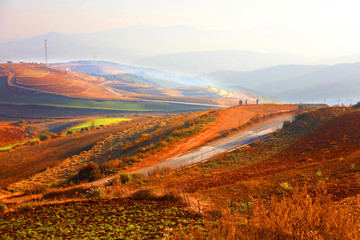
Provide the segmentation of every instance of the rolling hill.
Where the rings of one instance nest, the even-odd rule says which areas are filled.
[[[167,101],[151,101],[147,100],[140,94],[115,89],[110,86],[105,86],[106,80],[103,78],[96,77],[39,64],[20,63],[22,64],[0,64],[0,92],[2,97],[0,102],[2,106],[12,108],[10,104],[15,104],[22,107],[26,105],[30,108],[35,106],[52,107],[56,107],[61,115],[62,108],[75,109],[79,109],[113,111],[146,111],[187,111],[205,109],[210,107],[199,103],[190,103],[184,104],[180,102],[176,103]],[[211,100],[205,100],[213,106],[218,105]],[[11,112],[12,110],[2,113]],[[48,111],[44,108],[43,111]]]
[[[324,99],[327,99],[327,103],[333,104],[337,103],[339,99],[344,103],[349,104],[352,98],[354,103],[359,99],[360,93],[359,89],[360,79],[360,62],[355,63],[332,65],[334,66],[321,65],[307,66],[291,65],[279,66],[247,72],[240,72],[218,71],[204,75],[204,77],[215,84],[224,84],[229,88],[233,88],[239,86],[245,87],[268,96],[273,96],[284,101],[301,102],[324,102]]]

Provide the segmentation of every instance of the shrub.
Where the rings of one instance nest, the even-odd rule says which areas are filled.
[[[356,103],[356,104],[351,107],[355,109],[356,109],[360,108],[360,102]]]
[[[101,178],[101,172],[99,167],[96,163],[92,162],[89,162],[87,165],[80,169],[78,173],[78,177],[80,181],[94,181]]]
[[[132,176],[130,174],[122,173],[118,175],[120,176],[119,177],[122,184],[126,184],[128,182],[132,180]]]
[[[132,198],[136,200],[152,200],[156,199],[156,197],[155,192],[151,189],[142,189],[144,190],[139,190],[135,192],[131,195]]]
[[[283,124],[283,128],[285,129],[290,127],[291,123],[291,121],[284,121]]]
[[[287,182],[282,182],[284,183],[280,183],[280,185],[284,190],[288,191],[292,191],[293,189],[291,185]]]
[[[48,140],[51,139],[51,134],[48,132],[41,132],[39,135],[39,139],[42,141]]]
[[[173,190],[171,190],[173,189],[165,191],[162,196],[157,197],[157,200],[167,201],[175,203],[174,202],[182,203],[185,202],[182,200],[184,200],[182,196],[179,191]]]
[[[26,195],[37,194],[45,192],[46,188],[47,190],[46,186],[40,183],[34,183],[25,189],[25,193]]]
[[[7,208],[5,204],[0,204],[0,213],[5,212],[5,211]]]
[[[106,189],[104,188],[92,188],[87,191],[86,196],[89,198],[100,199],[104,199],[108,195]]]

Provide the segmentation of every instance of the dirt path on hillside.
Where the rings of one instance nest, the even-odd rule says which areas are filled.
[[[256,105],[240,106],[221,110],[217,113],[215,122],[210,124],[200,133],[187,139],[186,141],[175,144],[169,149],[154,155],[143,161],[128,169],[129,172],[154,165],[171,158],[185,153],[193,149],[201,146],[219,137],[230,130],[241,126],[249,121],[253,117],[290,111],[298,109],[296,105],[289,105],[268,104],[264,105]]]

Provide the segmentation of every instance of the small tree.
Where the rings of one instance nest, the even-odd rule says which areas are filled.
[[[101,178],[101,172],[99,167],[96,163],[92,162],[89,162],[88,164],[80,169],[78,173],[78,177],[80,181],[94,181]]]

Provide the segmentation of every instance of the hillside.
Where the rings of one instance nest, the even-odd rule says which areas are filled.
[[[238,107],[214,111],[171,115],[162,117],[148,117],[138,118],[127,123],[123,123],[103,129],[98,129],[88,132],[77,133],[75,138],[70,135],[64,137],[52,139],[40,145],[27,145],[9,152],[0,153],[3,162],[0,161],[3,171],[3,175],[0,179],[0,184],[5,187],[20,189],[29,188],[33,184],[48,185],[58,181],[62,182],[72,174],[91,161],[98,163],[105,169],[104,174],[121,169],[136,169],[142,166],[148,166],[157,162],[165,161],[167,158],[181,154],[186,151],[199,147],[208,142],[223,136],[225,132],[230,132],[242,127],[247,121],[266,115],[280,113],[297,109],[296,105],[275,105],[258,105]],[[17,169],[24,169],[18,175],[13,172],[15,165]],[[20,179],[30,176],[36,174],[25,181],[16,183]],[[37,157],[28,156],[28,152],[33,152]],[[24,159],[19,163],[13,160],[19,158]],[[226,120],[234,116],[239,116],[230,121]],[[31,168],[24,170],[30,164]],[[45,166],[50,167],[44,171]]]
[[[215,84],[224,84],[228,88],[244,87],[250,89],[254,92],[275,97],[281,100],[293,102],[324,102],[324,99],[327,99],[327,103],[336,104],[340,98],[341,103],[350,104],[350,98],[355,102],[359,99],[359,81],[360,77],[359,68],[359,62],[348,64],[340,64],[331,66],[323,65],[288,65],[278,66],[247,72],[218,71],[202,76]]]
[[[234,87],[238,86],[245,87],[258,91],[262,91],[270,96],[279,87],[275,82],[282,80],[286,81],[288,79],[297,77],[328,67],[325,65],[313,65],[315,66],[307,65],[280,65],[276,66],[252,71],[222,71],[220,70],[203,75],[202,77],[206,79],[216,85],[221,84],[225,84],[226,87]],[[262,87],[265,83],[267,87]]]
[[[51,231],[58,236],[80,236],[83,231],[90,232],[86,225],[96,223],[96,231],[91,231],[91,236],[122,236],[134,231],[137,235],[152,236],[169,224],[175,229],[169,232],[168,239],[199,239],[220,238],[239,239],[250,236],[254,239],[274,238],[279,235],[283,239],[299,239],[301,235],[309,238],[325,236],[330,239],[356,239],[360,234],[358,212],[359,206],[358,202],[360,190],[359,171],[359,160],[360,114],[359,110],[339,107],[315,109],[301,113],[291,122],[285,122],[282,129],[266,138],[234,151],[215,156],[208,162],[175,172],[165,169],[159,169],[149,177],[124,173],[124,169],[132,170],[156,163],[163,156],[164,160],[188,150],[185,146],[195,142],[200,146],[217,135],[236,128],[240,131],[249,124],[242,125],[262,111],[272,111],[264,105],[232,108],[209,112],[175,115],[159,118],[138,119],[136,124],[130,122],[108,128],[119,132],[110,135],[90,149],[64,161],[59,165],[46,170],[25,181],[13,184],[11,188],[29,187],[27,192],[41,193],[27,198],[40,197],[43,201],[29,201],[19,205],[15,211],[10,211],[1,216],[6,220],[5,226],[0,224],[0,232],[12,237],[15,224],[25,222],[35,214],[41,215],[41,219],[36,219],[37,224],[52,220],[54,214],[61,215],[61,219],[73,219],[62,229],[55,227]],[[64,174],[74,181],[84,180],[83,184],[74,187],[72,182],[64,188],[57,189],[56,174],[71,168],[78,169],[91,159],[99,164],[98,171],[114,174],[114,170],[120,170],[120,174],[104,186],[105,181],[101,180],[92,184],[86,184],[81,171],[74,175]],[[140,225],[125,232],[117,231],[123,227],[109,227],[108,223],[116,216],[119,220],[113,226],[127,226],[130,218],[133,226]],[[32,230],[41,236],[47,236],[48,232],[41,232],[32,226],[21,225],[21,230],[17,227],[16,234]],[[8,206],[28,197],[2,199]],[[229,116],[243,115],[244,119],[241,123],[236,120],[229,122]],[[185,208],[201,214],[192,216]],[[42,184],[52,185],[52,189],[47,191]],[[144,223],[148,216],[153,216],[151,223]],[[131,211],[134,205],[138,206],[136,214]],[[93,220],[88,221],[93,212],[97,213]],[[78,232],[71,232],[75,222]],[[53,202],[60,197],[63,199],[59,203]],[[119,203],[127,208],[118,209]],[[82,211],[83,215],[77,215],[78,209]],[[91,130],[82,134],[92,134]],[[292,106],[281,106],[286,109]],[[179,227],[180,222],[186,225]],[[133,217],[141,214],[141,218]]]
[[[137,83],[148,85],[160,87],[166,87],[170,88],[177,87],[185,85],[194,85],[205,84],[201,79],[193,77],[180,74],[176,74],[169,72],[162,71],[157,69],[140,67],[137,66],[121,64],[113,62],[101,61],[97,61],[95,66],[94,61],[74,61],[67,63],[56,63],[52,65],[65,69],[67,68],[74,71],[84,72],[90,74],[98,74],[111,77],[116,77],[126,75],[129,77],[141,82]],[[134,81],[129,83],[135,83]]]
[[[106,79],[87,75],[75,72],[47,66],[40,64],[21,63],[19,64],[0,64],[0,92],[2,96],[0,102],[5,109],[9,108],[9,113],[13,112],[10,104],[22,107],[26,105],[30,108],[36,107],[37,111],[46,111],[46,108],[56,108],[58,112],[52,111],[54,115],[64,116],[62,110],[70,111],[76,108],[81,112],[93,109],[107,112],[116,111],[119,113],[126,111],[130,112],[149,111],[186,111],[206,109],[210,106],[202,105],[204,102],[213,106],[218,104],[212,101],[214,99],[203,99],[198,102],[193,99],[188,100],[189,103],[183,104],[184,97],[178,97],[176,102],[166,101],[160,98],[157,102],[147,100],[157,96],[149,93],[144,97],[143,95],[125,90],[118,90],[104,84],[109,82]],[[6,110],[1,114],[6,116]],[[41,110],[38,106],[46,107]],[[16,113],[10,115],[15,117]],[[23,117],[29,117],[24,115]]]
[[[86,73],[98,77],[104,78],[108,81],[101,84],[124,92],[121,93],[126,96],[126,92],[130,92],[130,96],[145,99],[151,99],[168,101],[226,105],[237,105],[240,98],[247,99],[253,104],[258,98],[263,103],[275,102],[274,100],[262,97],[258,94],[251,93],[243,90],[236,90],[230,91],[226,90],[221,87],[215,88],[203,85],[206,83],[198,78],[184,76],[172,73],[164,72],[159,70],[147,68],[143,68],[126,65],[110,62],[99,61],[96,65],[89,61],[79,61],[67,63],[52,64],[63,69],[69,69],[73,71],[79,71],[86,70]],[[121,73],[113,74],[114,71],[124,71]]]

